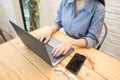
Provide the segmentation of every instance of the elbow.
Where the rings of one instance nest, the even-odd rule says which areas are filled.
[[[86,43],[86,44],[85,48],[89,48],[94,47],[100,42],[96,39],[94,39],[87,37],[85,37]]]

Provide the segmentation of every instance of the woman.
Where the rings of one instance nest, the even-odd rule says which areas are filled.
[[[55,21],[55,25],[54,25],[45,33],[42,34],[37,38],[42,41],[44,40],[44,43],[47,43],[50,39],[53,33],[57,32],[59,29],[63,27],[67,35],[68,35],[74,39],[70,40],[69,40],[62,42],[55,47],[52,51],[51,54],[55,57],[57,57],[62,54],[65,55],[68,50],[69,50],[71,46],[86,47],[86,48],[93,47],[97,44],[98,44],[99,40],[100,39],[98,39],[101,32],[104,21],[105,9],[105,5],[104,0],[62,0],[62,1],[59,8],[57,13],[57,17]]]

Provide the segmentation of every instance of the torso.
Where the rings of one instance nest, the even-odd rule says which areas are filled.
[[[73,1],[71,0],[63,0],[63,3],[61,7],[62,11],[59,13],[61,14],[59,19],[58,17],[58,20],[61,19],[61,23],[60,21],[61,25],[60,26],[64,28],[65,32],[70,36],[74,38],[78,39],[86,35],[89,28],[92,24],[92,20],[95,12],[96,10],[95,6],[96,8],[99,4],[99,7],[100,11],[103,6],[95,0],[86,0],[87,2],[87,3],[79,1],[75,2],[71,2]],[[75,9],[75,4],[76,3],[76,7]]]

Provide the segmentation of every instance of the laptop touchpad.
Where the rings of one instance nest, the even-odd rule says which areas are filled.
[[[52,37],[48,43],[48,45],[52,46],[50,47],[55,47],[56,45],[60,43],[61,42],[54,37]]]

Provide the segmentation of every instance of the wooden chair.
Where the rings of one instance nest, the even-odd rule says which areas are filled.
[[[4,35],[1,29],[0,30],[0,34],[6,43],[7,40]]]
[[[104,26],[103,26],[105,30],[103,31],[105,31],[103,36],[99,43],[98,44],[96,48],[98,51],[100,49],[104,41],[105,40],[108,33],[108,29],[106,23],[104,23]]]

